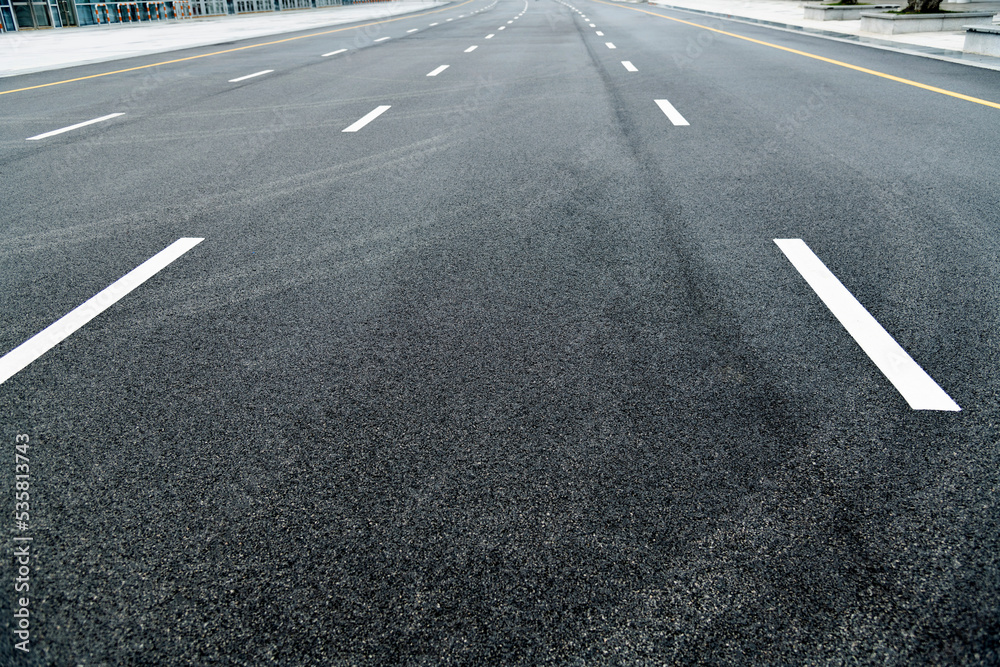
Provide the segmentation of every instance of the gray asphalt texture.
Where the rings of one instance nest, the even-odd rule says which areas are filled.
[[[181,236],[206,240],[0,387],[0,438],[11,453],[18,432],[32,436],[32,653],[12,650],[12,575],[2,577],[0,663],[13,665],[996,664],[1000,661],[1000,390],[1000,110],[638,12],[641,8],[996,102],[1000,101],[1000,73],[649,7],[571,0],[606,36],[556,0],[475,0],[383,25],[0,96],[0,352],[12,349]],[[774,238],[802,238],[907,351],[964,409],[957,413],[912,411],[776,247]],[[162,61],[163,55],[4,80],[4,90]],[[123,117],[34,143],[26,137],[113,112]],[[392,108],[356,134],[340,131],[379,105]],[[665,97],[691,124],[675,128],[653,102]],[[13,512],[13,453],[0,481],[5,506]],[[275,72],[232,85],[227,80],[265,69]]]

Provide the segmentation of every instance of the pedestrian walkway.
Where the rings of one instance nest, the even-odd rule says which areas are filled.
[[[119,24],[0,34],[0,77],[6,77],[196,47],[206,46],[265,36],[362,21],[376,20],[432,8],[449,3],[440,1],[393,0],[383,2],[331,7],[300,11],[278,12],[248,16],[223,16],[123,25]]]
[[[1000,70],[1000,58],[962,53],[966,31],[925,32],[896,35],[871,35],[860,31],[860,20],[838,21],[808,20],[804,18],[804,5],[821,3],[783,0],[649,0],[652,6],[681,9],[714,16],[720,16],[791,29],[829,37],[838,38],[867,45],[906,51],[912,53]],[[948,11],[991,11],[1000,13],[1000,2],[978,2],[974,3],[942,3],[941,9]],[[887,0],[888,5],[896,0]]]

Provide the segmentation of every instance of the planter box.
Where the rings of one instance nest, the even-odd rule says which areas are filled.
[[[969,25],[967,28],[963,50],[965,52],[1000,57],[1000,25]]]
[[[805,5],[804,18],[810,20],[828,21],[833,20],[856,20],[861,18],[862,12],[873,12],[893,10],[899,9],[902,5],[874,5],[870,4],[862,5],[847,5],[839,6],[818,4]]]
[[[973,12],[899,15],[891,14],[870,13],[862,12],[860,30],[864,32],[883,34],[898,34],[919,32],[960,31],[968,25],[987,25],[991,23],[994,12]]]

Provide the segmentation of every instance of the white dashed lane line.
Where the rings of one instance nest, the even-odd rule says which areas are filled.
[[[374,43],[376,43],[388,40],[389,39],[391,39],[391,37],[387,36],[385,37],[379,38],[374,40]]]
[[[621,61],[626,70],[630,72],[638,72],[637,68],[633,65],[631,61]]]
[[[493,33],[486,35],[485,39],[490,39],[494,37],[496,35]]]
[[[36,141],[67,132],[86,126],[108,120],[125,114],[122,112],[110,114],[97,118],[34,136],[26,139],[28,141]]]
[[[674,126],[687,126],[690,124],[686,120],[667,99],[657,99],[655,102],[672,123]]]
[[[383,105],[376,108],[351,125],[341,131],[344,132],[356,132],[364,127],[386,111],[392,107],[388,105]]]
[[[605,34],[601,31],[596,31],[596,35],[599,36],[603,37],[604,35]]]
[[[259,72],[258,72],[241,77],[229,80],[230,83],[240,82],[248,79],[260,76],[266,74],[271,73],[275,70],[264,70]]]
[[[176,241],[82,304],[19,346],[0,358],[0,385],[64,340],[203,240],[203,238],[181,238]]]
[[[960,407],[909,355],[837,278],[801,239],[775,239],[773,240],[833,314],[914,410],[961,411]]]
[[[349,49],[343,48],[345,49],[340,49],[335,51],[323,54],[322,53],[322,57],[327,57],[335,55],[346,52]]]
[[[429,24],[430,27],[433,27],[438,25],[440,24],[436,22],[434,23]]]
[[[499,30],[503,30],[507,27],[505,26],[501,26],[497,29]]]
[[[412,33],[418,31],[418,29],[414,28],[415,29],[406,30],[407,34]]]
[[[473,51],[478,48],[478,45],[473,45],[464,50],[465,53],[469,53]]]
[[[606,42],[606,46],[610,49],[615,49],[617,48],[614,44],[610,42]]]
[[[435,77],[449,67],[449,65],[442,65],[430,72],[425,76],[429,77]]]

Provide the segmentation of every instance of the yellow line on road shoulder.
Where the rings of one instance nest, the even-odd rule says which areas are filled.
[[[91,79],[187,61],[197,59],[292,41],[375,25],[397,21],[416,16],[423,16],[461,7],[474,1],[468,0],[466,2],[453,6],[447,6],[437,10],[408,14],[389,19],[304,35],[240,47],[145,65],[76,78],[5,91],[0,91],[0,95],[20,92]]]
[[[644,13],[739,39],[821,61],[897,82],[990,107],[1000,109],[1000,103],[990,101],[974,97],[885,73],[783,46],[691,22],[650,11],[601,0],[592,0],[598,3]]]

